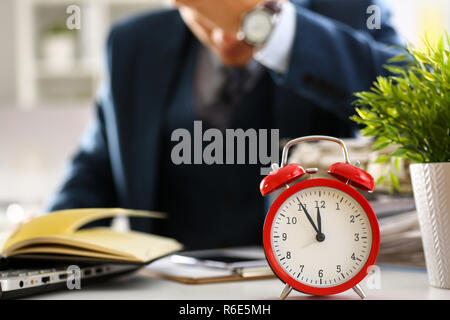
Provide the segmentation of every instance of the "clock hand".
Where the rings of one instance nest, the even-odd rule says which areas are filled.
[[[321,233],[322,233],[321,224],[321,219],[320,210],[318,206],[317,209],[317,220],[318,232]]]
[[[321,242],[325,240],[325,236],[322,232],[322,229],[321,216],[319,207],[317,207],[317,218],[318,230],[317,235],[316,237],[317,241]]]
[[[306,216],[316,232],[318,234],[320,233],[314,222],[311,217],[307,211],[305,206],[300,202],[300,206],[301,206]]]
[[[317,241],[315,240],[314,240],[307,242],[307,243],[300,247],[300,249],[303,249],[310,246],[311,245],[315,243],[317,243]]]

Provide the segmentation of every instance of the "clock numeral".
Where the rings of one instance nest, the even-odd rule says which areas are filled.
[[[291,259],[291,253],[292,252],[288,251],[286,253],[286,259]]]
[[[323,201],[320,201],[320,207],[319,206],[319,201],[315,201],[316,205],[315,208],[321,208],[325,208],[325,201],[321,200]]]
[[[287,217],[286,216],[287,220],[287,224],[296,224],[297,222],[297,217],[291,217],[293,218]]]
[[[359,241],[359,233],[355,233],[354,236],[355,234],[354,241]]]
[[[300,272],[303,272],[304,268],[304,265],[300,265]]]
[[[283,233],[282,236],[282,240],[285,241],[287,240],[287,233]]]
[[[307,211],[307,204],[305,204],[307,203],[303,204],[299,201],[298,205],[299,207],[298,211],[303,211],[302,205]]]
[[[321,268],[318,272],[319,279],[320,278],[324,277],[323,276],[323,271]]]
[[[340,210],[340,208],[339,203],[336,203],[336,210]]]
[[[355,253],[352,253],[351,258],[352,260],[356,260],[356,258]]]
[[[354,222],[355,217],[356,216],[352,215],[350,217],[350,223],[355,223],[355,220]]]
[[[337,265],[336,268],[336,272],[339,273],[343,270],[341,270],[341,265]]]

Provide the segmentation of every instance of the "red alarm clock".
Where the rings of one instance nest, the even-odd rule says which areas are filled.
[[[368,202],[355,188],[370,192],[374,191],[374,179],[370,174],[350,163],[347,148],[342,140],[326,136],[308,136],[289,141],[284,147],[280,167],[276,164],[272,164],[273,171],[261,181],[260,188],[261,194],[265,196],[280,188],[286,188],[271,206],[264,223],[263,240],[266,258],[273,271],[286,285],[281,295],[282,299],[286,298],[293,289],[307,294],[318,295],[327,295],[336,294],[352,288],[363,299],[365,295],[359,284],[368,273],[368,268],[374,264],[379,251],[380,235],[378,223],[373,210]],[[289,186],[304,175],[312,175],[319,171],[315,168],[305,169],[299,164],[287,164],[288,151],[294,145],[303,142],[322,140],[338,143],[342,147],[345,161],[333,164],[328,168],[328,173],[333,179],[316,178],[305,180]]]

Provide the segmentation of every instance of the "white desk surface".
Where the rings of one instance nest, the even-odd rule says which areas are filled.
[[[180,300],[252,300],[277,299],[283,288],[283,284],[278,279],[256,280],[221,283],[188,285],[166,280],[146,277],[138,274],[134,274],[87,286],[79,290],[70,291],[66,290],[34,296],[32,299],[78,299],[123,300],[131,299]],[[386,266],[381,268],[379,289],[368,289],[369,282],[363,279],[362,286],[366,293],[368,299],[398,299],[402,300],[427,299],[441,299],[450,300],[450,290],[440,289],[429,286],[426,272],[422,269],[391,267]],[[360,299],[352,289],[340,294],[326,297],[313,297],[293,291],[288,299]]]

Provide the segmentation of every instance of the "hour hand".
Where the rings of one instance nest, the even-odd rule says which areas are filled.
[[[325,236],[322,232],[322,229],[321,216],[319,207],[317,207],[317,221],[318,229],[316,237],[317,241],[321,242],[325,240]]]
[[[322,228],[321,219],[320,210],[318,206],[317,208],[317,218],[316,216],[318,231],[320,233],[322,233]]]

